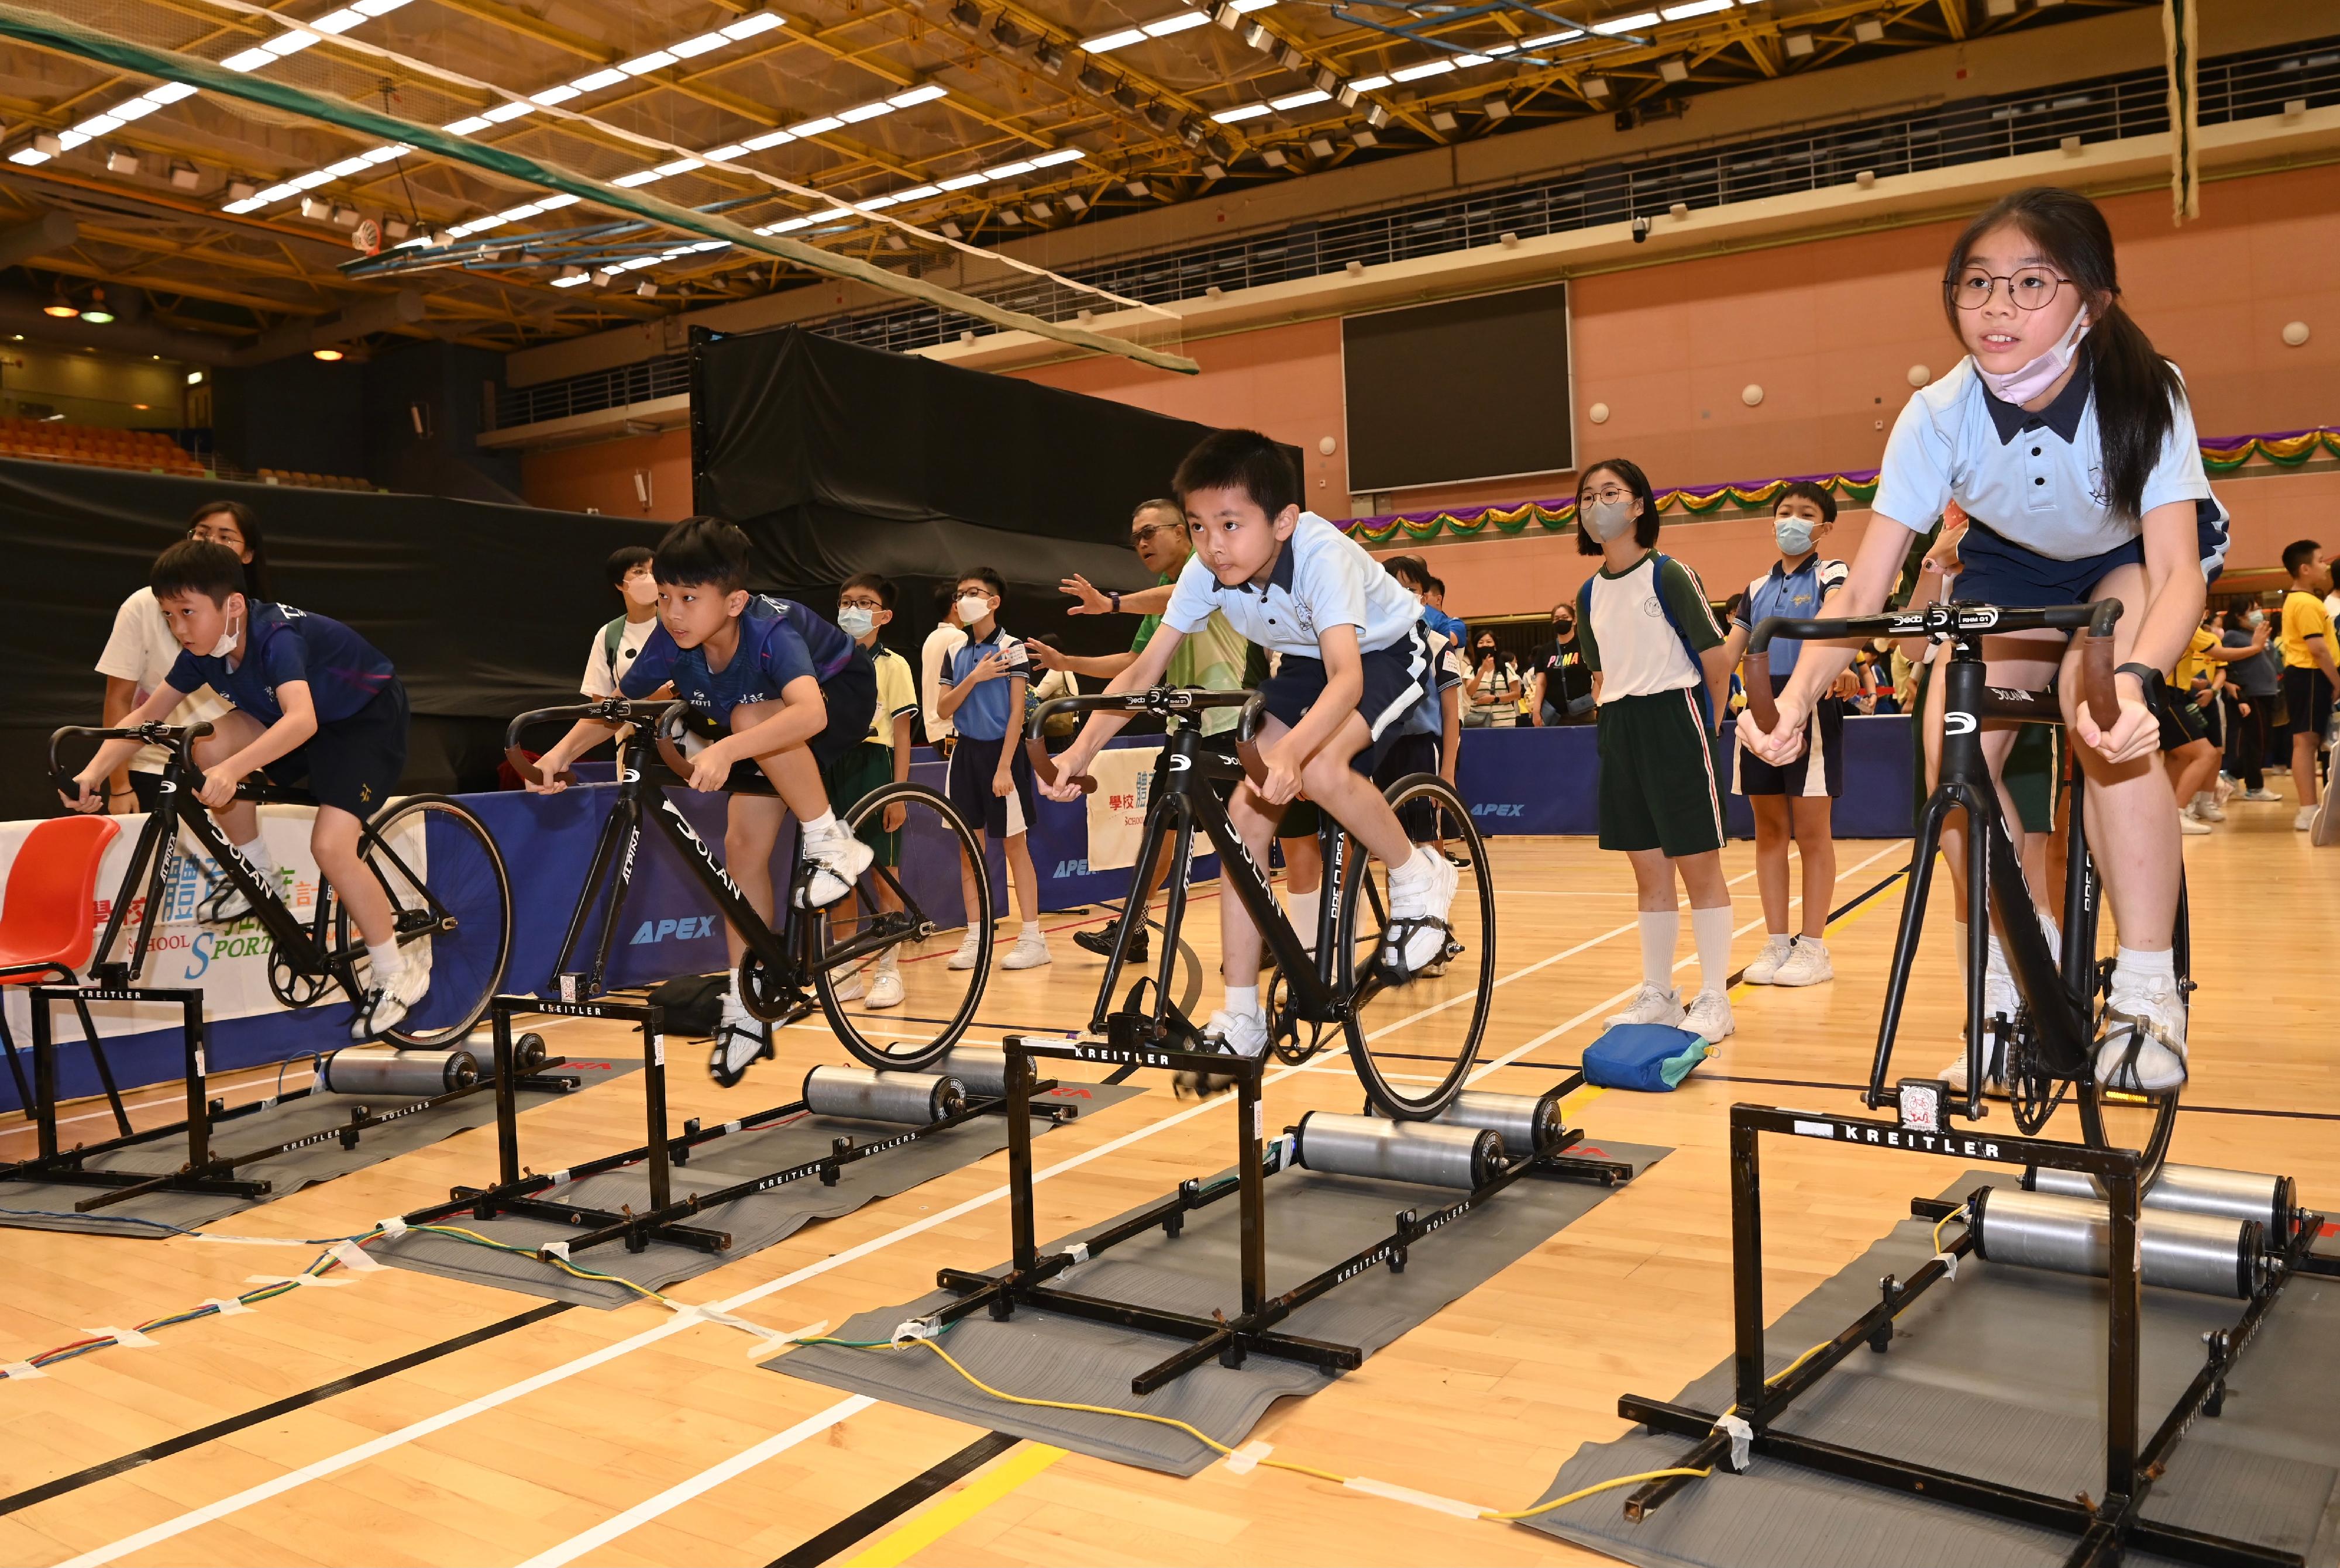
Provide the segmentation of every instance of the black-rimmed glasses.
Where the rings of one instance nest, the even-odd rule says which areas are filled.
[[[2053,301],[2066,279],[2044,268],[2024,268],[2010,275],[1995,275],[1979,267],[1967,268],[1945,281],[1945,289],[1956,308],[1966,311],[1980,310],[1990,301],[2000,283],[2007,284],[2008,300],[2018,309],[2028,311],[2040,310]]]

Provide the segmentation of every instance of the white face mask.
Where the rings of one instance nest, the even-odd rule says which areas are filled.
[[[207,656],[222,659],[229,657],[233,654],[242,629],[232,616],[228,620],[221,636]]]
[[[1816,525],[1808,519],[1790,517],[1775,520],[1775,539],[1780,549],[1786,555],[1800,556],[1811,549]]]
[[[1978,369],[1989,390],[2003,401],[2021,405],[2039,397],[2068,369],[2089,324],[2086,309],[2077,312],[2063,338],[2044,353],[2011,372],[1995,372]]]
[[[649,573],[644,572],[629,577],[625,581],[623,590],[626,598],[634,606],[645,608],[655,607],[659,602],[659,587],[655,578]]]
[[[1631,528],[1635,520],[1632,510],[1634,498],[1614,501],[1588,500],[1580,505],[1580,518],[1582,525],[1597,540],[1605,543],[1621,537]]]
[[[857,640],[870,634],[875,628],[875,612],[864,606],[854,606],[840,607],[837,619],[839,627]]]
[[[987,598],[982,595],[968,594],[957,598],[957,607],[961,623],[971,626],[989,614],[991,607]]]

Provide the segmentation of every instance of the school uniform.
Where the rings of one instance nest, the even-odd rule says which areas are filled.
[[[1713,724],[1703,693],[1706,676],[1695,654],[1720,645],[1725,638],[1695,571],[1681,562],[1651,551],[1621,573],[1603,566],[1579,591],[1578,640],[1588,668],[1599,676],[1599,843],[1603,850],[1660,850],[1674,859],[1721,848],[1726,837],[1720,785],[1711,742]]]
[[[1403,723],[1372,776],[1384,791],[1403,778],[1417,774],[1438,774],[1443,761],[1443,700],[1446,691],[1462,687],[1463,680],[1460,646],[1434,630],[1429,636],[1433,656],[1432,699],[1419,705]],[[1400,819],[1413,843],[1433,843],[1440,837],[1439,810],[1433,801],[1419,797],[1400,810]],[[1292,836],[1289,828],[1279,826],[1279,836]]]
[[[671,681],[676,695],[702,721],[701,740],[729,735],[735,708],[779,700],[790,681],[808,676],[818,682],[827,709],[826,727],[806,744],[816,764],[825,772],[862,740],[869,729],[877,698],[876,678],[868,655],[839,628],[800,603],[767,595],[752,595],[738,618],[738,642],[730,659],[720,671],[710,668],[704,644],[685,650],[678,646],[661,621],[618,682],[620,693],[640,701]],[[735,790],[761,790],[766,779],[755,758],[736,764],[724,787]]]
[[[905,656],[878,643],[867,649],[871,661],[876,699],[867,735],[824,769],[824,782],[833,811],[845,814],[872,792],[893,782],[895,719],[917,713],[919,706],[915,677]],[[875,813],[858,825],[857,835],[875,852],[878,864],[891,867],[899,865],[900,830],[886,831],[882,813]]]
[[[957,735],[947,772],[947,793],[953,805],[970,824],[995,838],[1012,838],[1027,832],[1036,816],[1033,770],[1021,739],[1025,714],[1012,701],[1013,676],[1006,674],[971,686],[950,718]],[[1029,679],[1029,666],[1021,643],[995,623],[990,635],[977,638],[970,629],[964,643],[947,656],[944,685],[959,685],[982,658],[995,654]],[[992,785],[1005,750],[1012,787],[1008,796],[996,795]]]
[[[1792,763],[1777,767],[1742,745],[1737,748],[1732,790],[1740,794],[1839,798],[1842,790],[1842,741],[1845,713],[1842,700],[1831,695],[1819,699],[1807,723],[1805,748]],[[1750,630],[1768,617],[1816,618],[1827,596],[1845,583],[1849,569],[1842,560],[1822,559],[1815,550],[1791,571],[1784,561],[1775,563],[1764,576],[1749,583],[1732,625]],[[1770,686],[1774,698],[1784,690],[1802,647],[1798,639],[1779,636],[1767,646]]]
[[[2295,587],[2286,592],[2280,612],[2280,646],[2287,715],[2285,733],[2291,735],[2310,735],[2320,744],[2335,700],[2332,684],[2314,655],[2315,646],[2332,651],[2335,646],[2333,620],[2321,597]]]
[[[409,707],[406,694],[390,661],[350,627],[329,617],[278,604],[247,599],[245,652],[239,662],[182,651],[165,683],[175,691],[193,694],[207,685],[225,703],[271,727],[285,716],[277,694],[286,683],[307,683],[318,729],[303,745],[262,769],[279,786],[305,788],[321,803],[368,818],[388,800],[402,774],[408,746]]]

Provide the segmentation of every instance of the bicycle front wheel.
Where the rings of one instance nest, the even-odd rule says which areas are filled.
[[[813,913],[813,983],[824,1012],[839,1041],[858,1060],[882,1071],[926,1069],[966,1034],[981,1000],[990,967],[993,935],[991,890],[979,841],[943,794],[926,786],[907,783],[881,785],[841,815],[845,824],[877,853],[846,900]],[[967,908],[980,912],[970,924]]]
[[[1451,929],[1444,958],[1426,966],[1402,983],[1393,983],[1381,950],[1390,920],[1388,870],[1352,841],[1337,931],[1336,981],[1353,999],[1345,1027],[1351,1060],[1374,1108],[1395,1119],[1428,1119],[1444,1111],[1465,1083],[1488,1025],[1496,972],[1495,904],[1485,845],[1458,794],[1435,774],[1417,774],[1398,780],[1384,793],[1412,840],[1464,861],[1446,921]]]
[[[399,1047],[445,1050],[461,1043],[484,1014],[501,983],[512,937],[511,901],[507,869],[486,825],[466,807],[446,796],[415,795],[398,801],[371,820],[359,848],[390,902],[398,939],[405,962],[423,964],[430,980],[428,991],[384,1038]],[[362,937],[355,932],[344,900],[335,900],[335,947],[353,956],[362,991],[366,985]]]

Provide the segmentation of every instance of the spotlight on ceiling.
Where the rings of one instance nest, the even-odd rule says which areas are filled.
[[[117,148],[109,151],[106,159],[106,166],[111,173],[124,174],[133,174],[137,173],[140,167],[139,154],[134,151]]]
[[[115,315],[106,307],[103,287],[92,290],[92,302],[82,310],[80,319],[91,324],[110,324],[115,321]]]
[[[1082,89],[1093,94],[1104,95],[1111,85],[1111,76],[1093,64],[1085,64],[1078,74],[1077,81]]]
[[[1046,74],[1052,76],[1060,74],[1064,67],[1065,60],[1062,49],[1056,44],[1044,41],[1035,48],[1033,56],[1035,64]]]
[[[312,359],[327,362],[338,362],[345,358],[344,350],[336,347],[322,347],[312,350]]]
[[[961,30],[971,35],[978,33],[982,24],[981,11],[969,0],[955,0],[948,10],[948,17],[952,24]]]

